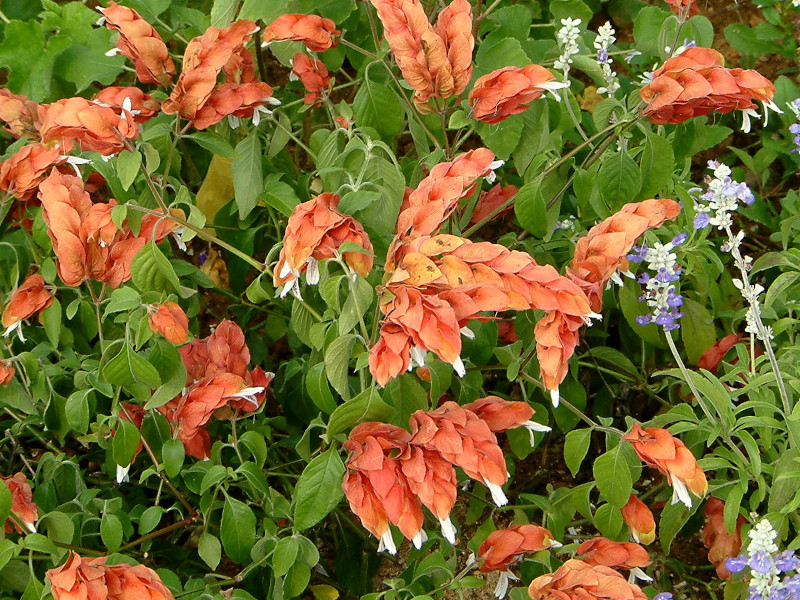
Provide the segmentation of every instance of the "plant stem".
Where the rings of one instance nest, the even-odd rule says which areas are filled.
[[[140,537],[120,547],[118,552],[122,552],[138,545],[144,542],[164,535],[172,531],[186,526],[196,521],[200,518],[199,515],[192,515],[176,523],[162,528]]]

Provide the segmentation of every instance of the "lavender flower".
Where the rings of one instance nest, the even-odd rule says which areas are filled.
[[[726,566],[731,573],[740,573],[749,567],[749,577],[748,600],[800,600],[800,576],[797,572],[800,567],[800,560],[790,551],[779,552],[775,540],[777,534],[768,519],[764,518],[760,520],[748,534],[750,540],[745,553],[737,557],[726,560]]]
[[[616,74],[611,67],[612,61],[608,53],[609,47],[616,42],[616,38],[614,35],[615,31],[609,21],[598,29],[598,34],[593,44],[597,52],[596,58],[602,69],[606,86],[598,88],[597,93],[602,94],[607,93],[609,97],[613,97],[620,86]]]
[[[688,234],[682,233],[666,244],[657,243],[649,248],[645,242],[640,246],[634,246],[632,253],[627,256],[628,260],[635,263],[646,262],[648,267],[654,274],[643,272],[637,280],[644,286],[643,294],[639,297],[639,302],[646,302],[651,309],[652,313],[636,317],[636,321],[641,325],[654,323],[669,331],[679,328],[677,320],[685,315],[679,309],[683,303],[683,298],[677,291],[674,284],[679,280],[682,271],[676,260],[676,254],[672,252],[674,248],[684,243],[688,238]]]
[[[720,229],[729,228],[733,223],[731,213],[737,211],[739,201],[749,205],[756,199],[746,184],[733,181],[730,176],[731,172],[730,168],[716,161],[708,161],[708,167],[714,171],[714,177],[707,177],[708,190],[694,201],[697,214],[693,223],[696,230],[712,225]],[[697,201],[702,199],[702,203]]]

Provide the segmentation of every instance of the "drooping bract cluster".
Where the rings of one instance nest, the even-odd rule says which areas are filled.
[[[521,68],[511,66],[498,69],[477,79],[468,97],[475,119],[490,124],[499,123],[512,115],[521,113],[529,108],[530,103],[539,98],[547,91],[551,91],[556,99],[561,99],[554,91],[566,87],[565,83],[555,81],[555,76],[545,68],[535,64],[531,64]]]
[[[625,577],[616,571],[608,567],[600,565],[592,565],[577,559],[569,559],[561,566],[555,572],[538,577],[532,581],[528,589],[529,596],[533,600],[645,600],[648,598],[637,585],[628,582]]]
[[[743,131],[749,131],[749,117],[758,117],[756,101],[763,103],[766,121],[769,110],[782,112],[772,100],[776,89],[772,83],[755,71],[751,70],[725,68],[722,54],[710,48],[691,47],[679,55],[669,59],[653,73],[652,81],[641,89],[640,96],[647,105],[642,112],[651,122],[659,124],[683,122],[690,118],[707,114],[711,112],[727,113],[737,109],[742,111],[744,120]]]
[[[347,470],[343,487],[351,508],[359,517],[364,527],[381,540],[381,548],[394,553],[396,549],[389,526],[393,524],[419,548],[426,538],[423,528],[423,506],[429,509],[441,524],[443,535],[454,544],[456,532],[450,516],[457,494],[455,466],[460,467],[466,475],[487,485],[497,505],[506,504],[506,499],[501,487],[508,478],[503,454],[494,432],[522,426],[534,428],[538,431],[550,430],[530,421],[533,411],[526,403],[508,402],[496,397],[486,397],[472,405],[461,406],[449,400],[436,410],[415,412],[409,420],[411,433],[397,426],[372,422],[362,423],[353,430],[344,446],[350,454],[346,462]]]
[[[640,459],[648,465],[656,468],[663,474],[667,476],[668,483],[673,486],[672,504],[681,502],[691,509],[692,501],[689,491],[702,499],[706,494],[708,486],[705,475],[694,456],[684,443],[670,434],[666,429],[656,428],[642,428],[638,423],[634,422],[632,431],[622,436],[623,440],[630,442]]]
[[[704,512],[705,523],[702,534],[704,544],[709,551],[708,556],[709,560],[715,567],[718,576],[723,579],[732,576],[725,564],[728,559],[738,556],[742,546],[741,529],[745,522],[745,518],[741,515],[737,516],[733,532],[728,532],[725,523],[724,513],[725,509],[725,502],[715,497],[709,497]]]
[[[16,530],[20,534],[36,531],[35,524],[39,517],[37,505],[33,502],[33,492],[24,473],[20,472],[13,475],[4,477],[0,474],[0,485],[5,485],[9,490],[11,497],[10,513],[28,530],[24,531],[11,515],[6,520],[4,526],[5,533],[10,533]]]
[[[141,598],[149,600],[173,600],[172,594],[155,571],[143,565],[132,566],[124,563],[109,565],[105,564],[109,557],[105,556],[89,559],[84,558],[71,550],[67,561],[61,566],[46,572],[46,576],[51,586],[51,591],[55,600],[72,600],[79,597],[88,600],[126,600],[132,598]]]
[[[621,509],[621,513],[623,520],[628,527],[634,541],[638,543],[647,545],[651,543],[655,540],[655,536],[656,526],[653,514],[649,508],[636,496],[631,495],[625,506]]]
[[[13,293],[2,313],[2,325],[5,329],[3,336],[7,337],[15,330],[22,341],[25,341],[22,331],[22,322],[50,306],[53,300],[52,288],[46,284],[41,274],[36,273],[28,277]]]
[[[340,198],[337,194],[323,193],[310,200],[295,207],[288,221],[283,243],[278,262],[274,270],[274,284],[283,298],[291,291],[295,297],[301,299],[299,284],[301,274],[306,273],[306,282],[311,286],[319,282],[319,261],[334,258],[338,255],[338,249],[346,242],[352,242],[364,248],[364,252],[348,251],[342,253],[342,258],[354,272],[366,277],[372,269],[373,259],[371,242],[363,227],[356,219],[337,210]]]
[[[626,255],[638,238],[646,231],[676,217],[680,209],[676,202],[666,199],[659,199],[627,204],[617,213],[590,229],[588,233],[578,241],[573,258],[566,272],[567,278],[582,289],[589,299],[592,313],[599,313],[602,307],[602,296],[607,284],[617,276],[618,269],[627,271]],[[538,322],[535,329],[537,349],[542,377],[546,387],[551,391],[555,404],[558,400],[557,389],[567,375],[568,362],[579,340],[578,333],[586,320],[560,311],[552,311]]]

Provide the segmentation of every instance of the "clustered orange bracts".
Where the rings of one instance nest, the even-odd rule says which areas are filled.
[[[209,457],[211,450],[211,439],[206,427],[212,417],[229,418],[235,410],[246,414],[257,410],[263,403],[274,374],[257,367],[249,370],[250,354],[242,329],[236,323],[226,320],[221,322],[208,338],[196,339],[178,349],[187,372],[186,386],[183,392],[157,409],[169,422],[177,438],[183,443],[186,455],[203,460]],[[119,412],[119,417],[132,422],[140,429],[144,415],[144,409],[141,405],[123,403],[124,409]],[[117,481],[122,483],[126,479],[131,464],[117,467]],[[169,318],[174,318],[173,307]],[[131,461],[135,460],[141,445]]]
[[[530,421],[533,411],[526,403],[517,402],[511,403],[495,397],[486,397],[473,405],[480,413],[450,401],[435,410],[415,412],[410,419],[411,433],[397,426],[373,422],[363,423],[354,428],[344,446],[349,453],[343,487],[351,508],[366,529],[382,541],[380,546],[394,554],[396,550],[389,525],[393,524],[419,548],[424,539],[422,506],[427,507],[439,521],[444,537],[455,544],[456,530],[449,516],[457,496],[455,466],[462,468],[467,475],[487,485],[497,505],[506,504],[506,499],[501,487],[508,479],[504,457],[489,423],[504,430],[519,427],[532,427],[537,431],[549,430]],[[491,421],[484,421],[479,414],[487,415]],[[498,413],[504,410],[508,411],[501,418]],[[488,405],[497,403],[494,409]]]
[[[131,278],[131,265],[135,254],[151,240],[158,242],[177,229],[176,223],[171,219],[150,214],[144,215],[138,236],[125,225],[120,231],[111,219],[111,210],[117,204],[113,199],[107,203],[93,203],[80,178],[53,170],[50,175],[39,187],[39,198],[43,207],[43,215],[57,260],[59,277],[67,286],[76,286],[89,279],[100,281],[115,289]],[[174,209],[176,216],[183,217],[183,211]]]
[[[3,336],[5,337],[16,331],[21,341],[25,341],[22,331],[22,322],[50,306],[53,300],[52,288],[46,284],[42,275],[37,273],[30,276],[14,291],[2,314],[2,325],[5,329]]]
[[[9,490],[11,494],[11,513],[23,524],[27,531],[23,531],[16,521],[10,515],[5,522],[4,527],[5,533],[10,533],[16,530],[19,534],[35,532],[35,523],[38,519],[38,507],[33,501],[33,495],[31,487],[24,473],[19,472],[13,475],[5,477],[0,474],[0,480]],[[0,362],[0,377],[2,371],[1,360]]]
[[[458,208],[459,200],[473,192],[480,178],[493,179],[493,169],[503,164],[488,149],[481,148],[459,155],[452,161],[438,164],[405,199],[397,223],[397,233],[388,250],[384,291],[380,300],[380,308],[384,316],[379,340],[370,351],[369,363],[373,376],[380,386],[417,364],[424,365],[425,355],[429,350],[451,365],[461,377],[465,373],[461,357],[461,334],[470,335],[466,325],[481,312],[538,309],[574,317],[581,322],[594,315],[587,298],[581,288],[548,265],[538,265],[530,255],[488,242],[475,243],[455,235],[436,234],[448,217]]]
[[[525,111],[533,101],[540,97],[547,91],[551,91],[556,99],[561,99],[554,91],[569,86],[565,83],[555,81],[555,76],[548,70],[536,64],[531,64],[524,67],[503,67],[477,79],[468,97],[475,119],[490,124],[496,124],[511,116]]]
[[[773,101],[775,86],[755,70],[729,69],[724,67],[724,59],[720,53],[710,48],[691,47],[679,55],[669,59],[653,73],[652,81],[640,90],[641,99],[647,104],[642,113],[652,122],[658,124],[681,123],[693,117],[705,115],[711,112],[727,113],[737,109],[742,111],[744,121],[742,130],[749,131],[751,117],[758,117],[756,101],[763,103],[765,123],[770,110],[782,112]]]
[[[592,565],[577,559],[569,559],[554,572],[538,577],[532,581],[528,589],[528,594],[532,600],[647,600],[647,597],[637,585],[630,583],[619,573],[611,568],[600,565]]]
[[[589,230],[585,236],[578,241],[573,258],[567,270],[567,278],[585,292],[594,313],[599,313],[602,307],[602,294],[609,281],[618,276],[617,270],[627,271],[627,254],[637,239],[646,231],[676,217],[680,209],[678,203],[668,199],[655,199],[627,204],[618,212]],[[562,312],[553,311],[548,314],[536,324],[535,331],[537,350],[543,382],[553,395],[554,403],[558,400],[557,389],[566,376],[569,361],[579,340],[578,333],[585,320]]]
[[[105,564],[109,557],[105,556],[89,559],[84,558],[71,550],[63,566],[46,571],[46,576],[51,586],[51,590],[54,600],[130,600],[134,599],[159,600],[174,600],[173,596],[155,571],[143,565],[132,566],[124,563],[109,565]]]
[[[302,42],[310,51],[322,52],[337,46],[337,37],[342,33],[336,27],[332,20],[315,15],[293,14],[285,14],[280,16],[265,29],[263,36],[263,44],[266,45],[274,41],[295,41]]]
[[[431,24],[419,0],[371,0],[384,27],[384,34],[404,78],[414,91],[414,100],[422,110],[430,110],[424,105],[432,98],[442,99],[460,95],[469,83],[472,73],[472,54],[474,46],[472,31],[472,9],[468,0],[455,0],[440,12],[436,27]]]
[[[271,86],[263,82],[256,81],[252,54],[244,47],[257,30],[256,24],[248,20],[240,20],[223,29],[211,27],[202,35],[191,40],[185,50],[181,73],[171,94],[162,104],[162,111],[167,114],[179,114],[181,118],[191,121],[195,128],[204,129],[219,122],[225,117],[238,118],[253,118],[256,123],[261,112],[268,112],[264,107],[265,103],[276,104]],[[222,72],[224,76],[224,83],[217,85],[217,77]]]
[[[643,547],[636,543],[628,542],[617,542],[604,537],[596,537],[581,543],[576,550],[577,554],[583,556],[582,560],[590,565],[629,570],[633,576],[645,580],[651,580],[642,569],[652,563],[648,553]]]
[[[717,575],[723,579],[729,578],[731,574],[724,563],[727,559],[737,557],[740,553],[742,545],[741,529],[746,521],[742,515],[738,515],[733,532],[728,532],[726,527],[724,518],[725,502],[715,497],[710,497],[707,502],[704,513],[705,523],[702,534],[705,547],[709,550],[708,555],[709,560],[715,567]]]
[[[119,32],[120,36],[116,44],[118,52],[122,54],[134,62],[137,78],[143,83],[151,83],[165,86],[170,84],[175,71],[175,66],[162,39],[152,26],[148,23],[134,10],[111,1],[107,8],[97,8],[103,15],[102,21],[108,28]]]
[[[7,359],[0,358],[0,386],[8,385],[13,379],[15,373],[15,369],[12,365],[11,361]]]
[[[509,569],[510,566],[520,561],[525,554],[538,552],[552,548],[558,548],[562,545],[555,541],[550,531],[543,527],[530,524],[524,524],[494,531],[486,539],[479,548],[477,562],[482,572],[501,571],[493,594],[498,598],[503,598],[508,590],[509,580],[519,580]]]
[[[517,194],[518,188],[513,185],[505,185],[497,184],[489,190],[481,192],[478,200],[470,217],[469,225],[471,226],[476,224],[488,217],[502,206],[507,205],[506,207],[500,210],[493,218],[497,218],[511,211],[514,207],[508,201]]]
[[[329,73],[324,64],[319,60],[302,53],[297,53],[292,60],[292,72],[290,79],[300,80],[307,92],[304,98],[305,104],[314,106],[320,104],[320,100],[322,96],[330,91],[331,85]]]
[[[300,300],[299,278],[305,272],[307,284],[314,285],[319,281],[318,261],[336,257],[340,246],[346,242],[352,242],[364,248],[365,252],[348,251],[342,254],[343,259],[353,271],[366,278],[373,266],[372,245],[363,227],[356,219],[337,210],[340,198],[337,194],[323,193],[309,201],[298,205],[294,210],[288,221],[278,262],[273,273],[274,284],[283,298],[290,292]]]
[[[701,499],[707,494],[707,481],[704,473],[694,456],[684,443],[670,434],[666,429],[656,428],[649,428],[643,429],[638,423],[634,422],[632,431],[622,436],[622,440],[630,442],[640,459],[649,466],[657,468],[661,473],[667,476],[668,483],[673,486],[672,504],[681,502],[691,509],[692,502],[689,490]]]

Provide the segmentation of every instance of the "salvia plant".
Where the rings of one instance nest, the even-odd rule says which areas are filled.
[[[0,600],[292,600],[439,600],[479,596],[525,600],[800,600],[800,392],[797,303],[800,292],[800,89],[797,84],[800,2],[661,0],[6,0],[0,7],[0,120],[3,124],[0,169]]]

